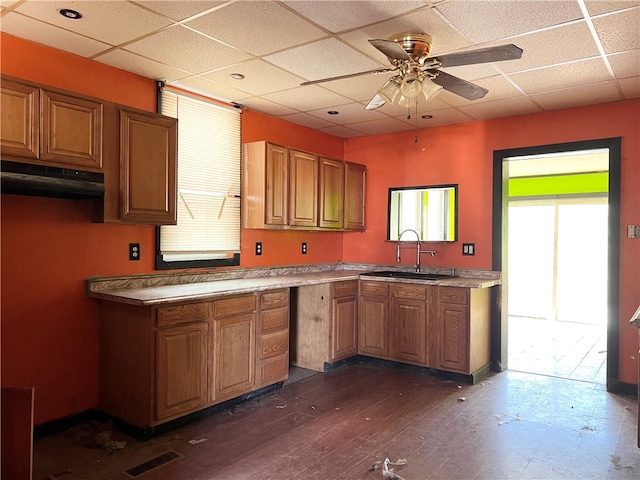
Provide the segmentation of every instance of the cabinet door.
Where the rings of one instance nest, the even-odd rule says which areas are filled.
[[[358,347],[357,338],[358,323],[357,306],[357,298],[355,295],[350,297],[338,298],[333,300],[331,343],[331,360],[334,361],[349,357],[357,354]]]
[[[320,208],[319,227],[341,229],[343,229],[344,188],[344,162],[325,158],[320,158]]]
[[[88,167],[98,169],[102,169],[103,117],[103,104],[92,99],[74,96],[46,90],[41,90],[41,118],[40,141],[41,148],[40,159],[72,166]]]
[[[159,115],[121,110],[120,115],[120,154],[122,218],[124,222],[140,224],[176,224],[177,138],[177,120]]]
[[[3,157],[15,156],[27,159],[35,159],[39,157],[38,129],[39,115],[39,88],[7,80],[3,78],[0,88],[0,123],[2,127],[0,131],[0,147]]]
[[[247,314],[214,320],[214,370],[215,400],[217,401],[238,396],[251,391],[254,385],[255,357],[255,314]]]
[[[379,358],[388,358],[389,354],[388,302],[388,297],[365,296],[361,296],[359,303],[359,312],[358,353]]]
[[[206,322],[156,330],[156,421],[185,413],[205,405],[208,391],[207,378],[208,326]]]
[[[420,365],[426,365],[427,359],[426,324],[426,305],[425,301],[421,300],[394,297],[392,300],[391,323],[391,350],[390,355],[391,359]]]
[[[437,329],[439,352],[439,366],[441,369],[453,371],[461,373],[469,373],[469,340],[468,336],[469,320],[469,305],[441,302],[439,309],[439,317],[437,323]]]
[[[365,203],[366,181],[366,166],[347,162],[345,165],[345,180],[344,203],[344,228],[348,230],[365,230]]]
[[[295,226],[299,226],[314,227],[318,226],[318,160],[316,156],[309,153],[290,150],[290,185],[289,224]]]
[[[287,225],[288,219],[288,184],[289,172],[288,149],[277,145],[267,144],[266,163],[266,213],[265,224],[270,225]]]

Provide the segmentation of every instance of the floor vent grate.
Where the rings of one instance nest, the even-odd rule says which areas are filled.
[[[138,477],[175,460],[181,457],[182,455],[174,451],[168,451],[156,457],[130,469],[125,471],[128,476],[132,478],[138,478]]]

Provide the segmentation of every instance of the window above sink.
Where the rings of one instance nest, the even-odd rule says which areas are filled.
[[[449,184],[447,185],[420,186],[389,188],[388,205],[387,240],[397,241],[401,232],[408,229],[414,230],[420,234],[420,240],[430,242],[457,242],[457,184]]]

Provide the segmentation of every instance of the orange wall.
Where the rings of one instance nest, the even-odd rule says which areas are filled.
[[[491,160],[492,150],[609,136],[623,136],[623,201],[622,224],[640,223],[640,202],[637,186],[640,181],[637,131],[637,101],[583,109],[431,129],[418,132],[419,142],[414,144],[415,132],[344,140],[247,110],[242,117],[243,142],[266,139],[280,144],[368,164],[367,231],[363,233],[290,232],[243,230],[241,236],[242,266],[281,265],[337,261],[394,262],[393,246],[384,244],[386,189],[391,185],[458,183],[460,187],[460,241],[475,242],[478,252],[475,257],[461,257],[460,244],[437,246],[438,256],[427,263],[459,267],[491,268]],[[32,385],[36,387],[35,422],[39,423],[97,407],[98,321],[95,301],[83,297],[83,280],[91,275],[121,275],[152,272],[155,228],[91,224],[92,202],[1,195],[1,385]],[[156,104],[155,82],[108,66],[0,33],[0,69],[2,73],[152,111]],[[624,324],[637,302],[640,256],[637,244],[625,238],[621,241],[621,381],[636,383],[632,346],[636,336]],[[138,262],[128,261],[128,243],[141,243],[142,259]],[[255,241],[263,241],[264,253],[260,258],[253,254]],[[300,242],[308,242],[309,255],[300,254]]]
[[[573,109],[432,128],[416,133],[408,132],[351,139],[345,145],[345,160],[364,163],[368,166],[367,207],[367,231],[361,234],[344,234],[344,260],[389,263],[395,262],[395,244],[385,243],[386,229],[387,192],[389,187],[400,186],[455,183],[459,184],[459,234],[457,243],[427,245],[438,251],[435,259],[425,256],[426,264],[464,268],[492,269],[492,189],[493,151],[498,150],[622,136],[621,183],[620,297],[620,328],[619,381],[637,384],[638,331],[627,324],[639,301],[640,269],[640,240],[626,238],[626,225],[640,223],[640,101],[634,100]],[[476,243],[476,256],[461,256],[461,242]],[[406,251],[402,263],[413,264],[416,256]]]

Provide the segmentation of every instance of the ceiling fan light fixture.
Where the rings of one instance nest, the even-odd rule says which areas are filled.
[[[400,95],[399,99],[398,100],[398,105],[403,108],[411,108],[417,105],[417,97],[410,98],[403,95]]]
[[[431,79],[424,79],[422,82],[422,92],[424,95],[426,102],[429,102],[439,94],[443,87],[434,83]]]
[[[422,90],[422,83],[418,77],[412,74],[409,74],[404,77],[400,86],[400,93],[405,97],[413,99],[419,96]]]
[[[380,89],[377,93],[384,98],[387,103],[392,103],[397,95],[400,91],[400,86],[396,77],[395,77],[388,80]]]

